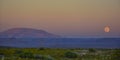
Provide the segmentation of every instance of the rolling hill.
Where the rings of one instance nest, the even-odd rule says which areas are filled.
[[[0,37],[3,38],[57,38],[61,36],[57,35],[56,35],[48,32],[44,30],[41,30],[29,28],[11,28],[13,29],[9,29],[0,33]]]

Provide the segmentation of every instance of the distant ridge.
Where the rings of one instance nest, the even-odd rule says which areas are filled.
[[[0,37],[3,38],[57,38],[61,36],[57,35],[56,35],[48,32],[44,30],[41,30],[29,28],[11,28],[13,29],[9,29],[0,33]]]

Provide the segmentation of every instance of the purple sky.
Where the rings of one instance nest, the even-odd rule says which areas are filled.
[[[42,29],[50,32],[53,33],[60,35],[67,36],[120,36],[120,0],[0,0],[0,31],[3,31],[11,28],[15,28],[24,27],[29,28]],[[111,30],[109,33],[105,33],[104,31],[104,27],[106,26],[110,26]]]

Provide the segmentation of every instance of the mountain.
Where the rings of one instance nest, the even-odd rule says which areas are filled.
[[[30,28],[11,28],[13,29],[9,29],[0,33],[0,37],[3,38],[57,38],[61,36],[57,35],[56,35],[43,30],[39,30]]]

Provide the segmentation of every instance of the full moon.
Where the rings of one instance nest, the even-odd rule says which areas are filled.
[[[107,25],[104,29],[104,31],[108,33],[109,31],[110,33],[110,27],[108,26]]]

